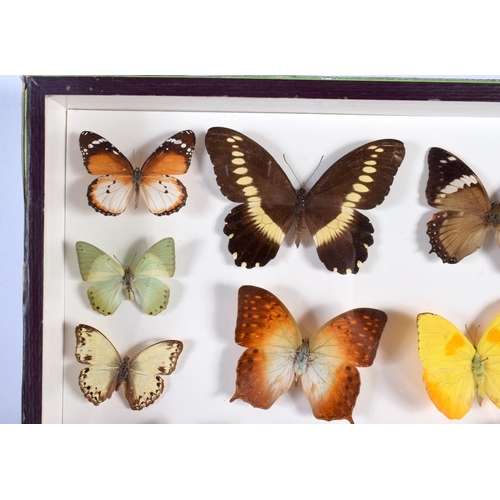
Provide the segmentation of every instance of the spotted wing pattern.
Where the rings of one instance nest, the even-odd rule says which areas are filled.
[[[131,360],[127,357],[122,359],[110,341],[98,330],[90,326],[80,324],[75,328],[76,338],[76,349],[75,354],[78,361],[83,364],[89,365],[80,372],[79,379],[79,385],[85,397],[96,406],[112,396],[113,392],[123,385],[125,396],[132,410],[140,410],[154,403],[159,397],[163,391],[164,383],[162,376],[169,375],[175,370],[178,358],[183,348],[182,342],[174,340],[166,340],[155,344],[143,350]]]
[[[370,209],[381,203],[388,193],[398,168],[404,157],[404,146],[400,141],[389,139],[372,142],[349,153],[331,166],[307,194],[304,189],[295,190],[279,165],[269,153],[253,140],[236,131],[220,127],[215,127],[208,130],[205,143],[213,164],[217,181],[222,193],[231,201],[239,203],[226,217],[224,231],[229,238],[229,250],[238,266],[250,268],[264,266],[275,257],[284,238],[295,222],[296,242],[299,246],[303,220],[313,237],[320,258],[328,269],[342,274],[357,273],[360,264],[367,258],[367,249],[373,242],[373,228],[368,219],[355,209]]]
[[[326,420],[346,419],[353,424],[352,413],[360,388],[359,372],[356,367],[370,366],[373,362],[387,317],[382,311],[366,308],[351,310],[333,319],[321,328],[317,335],[310,340],[302,338],[296,323],[291,314],[276,296],[264,289],[252,286],[244,286],[239,289],[235,342],[246,348],[238,361],[237,370],[236,390],[231,400],[241,399],[257,408],[267,409],[300,378],[306,396],[316,418]]]
[[[134,169],[126,157],[106,139],[93,132],[85,131],[80,134],[80,148],[85,166],[90,174],[100,176],[89,185],[87,193],[89,205],[102,214],[116,216],[124,211],[133,195],[135,195],[135,205],[137,209],[139,193],[143,198],[149,210],[157,216],[168,215],[179,210],[186,202],[187,192],[184,186],[179,180],[171,176],[185,173],[189,167],[195,146],[195,134],[191,131],[187,130],[178,133],[163,142],[148,158],[141,169]]]

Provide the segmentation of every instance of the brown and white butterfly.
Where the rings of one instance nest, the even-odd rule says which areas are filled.
[[[236,390],[231,400],[241,399],[257,408],[268,409],[286,391],[300,380],[315,417],[326,421],[346,419],[353,424],[352,414],[361,386],[359,373],[356,367],[367,367],[373,363],[387,318],[383,311],[369,308],[359,308],[348,311],[330,320],[310,339],[302,337],[294,318],[278,298],[267,290],[253,286],[244,286],[239,289],[237,318],[235,336],[236,343],[247,348],[238,360]]]
[[[107,140],[94,132],[85,131],[80,134],[80,148],[85,166],[90,174],[100,176],[88,186],[87,196],[89,205],[102,214],[114,216],[121,214],[126,208],[131,198],[135,195],[135,208],[137,208],[140,193],[151,213],[159,216],[172,214],[185,205],[187,196],[186,188],[179,180],[171,176],[183,174],[188,170],[195,147],[195,134],[189,129],[176,134],[165,141],[150,155],[141,168],[134,168],[125,156]]]
[[[179,356],[183,348],[182,342],[175,340],[166,340],[155,344],[145,349],[131,359],[127,356],[122,359],[111,342],[98,330],[90,326],[81,324],[76,327],[76,349],[75,354],[78,361],[83,364],[90,365],[81,371],[79,377],[79,385],[86,399],[97,406],[110,397],[123,385],[125,396],[132,410],[140,410],[154,403],[160,396],[164,388],[164,382],[161,376],[170,374],[174,371]]]
[[[367,217],[355,209],[369,210],[382,203],[389,191],[395,175],[404,157],[405,151],[403,143],[392,139],[384,139],[366,144],[352,151],[333,164],[307,193],[303,188],[296,191],[280,166],[264,148],[243,134],[227,128],[215,127],[208,130],[205,141],[221,192],[231,201],[241,204],[232,209],[225,219],[224,233],[229,237],[229,250],[238,266],[250,268],[266,265],[277,253],[283,240],[295,221],[295,245],[300,245],[302,226],[304,221],[314,240],[319,257],[328,270],[344,274],[357,273],[361,264],[368,258],[367,248],[373,244],[373,227]]]
[[[500,247],[500,202],[492,203],[486,190],[476,174],[460,159],[455,155],[441,148],[434,147],[430,149],[428,157],[429,175],[426,191],[427,204],[441,210],[433,215],[427,225],[427,233],[430,237],[431,249],[430,253],[435,252],[444,263],[456,263],[474,252],[482,246],[487,232],[491,230],[496,231],[496,241]]]

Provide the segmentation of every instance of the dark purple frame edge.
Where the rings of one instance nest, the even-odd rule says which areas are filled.
[[[51,95],[107,95],[210,96],[292,98],[420,101],[434,100],[465,102],[500,102],[500,85],[496,82],[478,83],[474,82],[384,80],[289,79],[202,77],[33,77],[25,77],[25,108],[24,112],[26,173],[25,184],[25,252],[23,380],[22,391],[22,423],[41,423],[42,408],[43,334],[43,270],[44,248],[40,243],[44,241],[45,97]]]

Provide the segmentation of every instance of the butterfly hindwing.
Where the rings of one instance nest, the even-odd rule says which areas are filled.
[[[279,165],[267,151],[254,141],[237,131],[215,126],[206,133],[206,144],[221,192],[231,201],[242,204],[233,208],[226,218],[224,232],[229,238],[229,250],[238,266],[250,268],[266,265],[277,253],[284,238],[295,222],[295,239],[297,247],[300,243],[303,218],[312,235],[321,260],[329,270],[343,274],[357,272],[360,264],[367,258],[367,249],[373,242],[373,227],[365,216],[357,212],[354,208],[369,209],[381,203],[389,191],[395,174],[404,157],[404,146],[400,141],[387,139],[369,143],[347,154],[328,169],[307,195],[303,189],[296,191]]]
[[[80,372],[79,385],[86,398],[96,406],[112,396],[113,392],[123,384],[125,396],[132,410],[140,410],[152,404],[161,395],[164,385],[162,376],[171,374],[175,369],[178,358],[183,348],[182,342],[174,340],[163,341],[146,348],[138,354],[131,360],[127,357],[122,359],[110,341],[99,331],[92,327],[82,324],[77,326],[75,331],[77,341],[75,354],[78,362],[89,365]]]
[[[477,175],[460,159],[455,155],[441,148],[434,147],[430,149],[428,157],[429,171],[429,176],[426,189],[426,197],[429,205],[441,210],[434,214],[427,224],[427,233],[430,237],[431,251],[436,253],[444,263],[455,263],[474,252],[482,246],[488,229],[492,229],[498,227],[498,215],[493,214],[488,221],[488,215],[495,211],[484,187]]]
[[[323,420],[346,419],[353,423],[352,413],[360,388],[359,372],[355,366],[370,366],[374,359],[387,316],[382,311],[366,308],[351,310],[329,321],[311,341],[302,338],[295,320],[280,300],[269,291],[253,286],[242,286],[238,295],[238,312],[235,336],[236,343],[247,348],[238,360],[236,390],[231,400],[240,399],[258,408],[267,409],[300,378],[306,396],[310,403],[315,417]]]
[[[86,325],[81,324],[77,326],[75,331],[76,337],[76,349],[75,354],[77,359],[80,363],[90,365],[81,371],[79,377],[79,385],[86,398],[96,406],[110,397],[117,388],[119,370],[121,363],[121,359],[117,351],[108,339],[100,332],[94,328]]]
[[[312,360],[308,365],[301,378],[303,389],[311,405],[315,418],[331,421],[330,420],[346,419],[353,424],[352,413],[359,393],[361,384],[359,372],[356,367],[364,367],[371,366],[375,357],[383,330],[387,321],[387,316],[383,311],[369,308],[357,308],[341,314],[324,325],[310,342],[310,356]]]
[[[90,184],[87,194],[89,205],[102,214],[116,216],[124,211],[133,195],[135,194],[135,207],[137,208],[139,193],[143,197],[149,210],[157,216],[168,215],[177,211],[186,203],[187,193],[185,187],[179,180],[171,176],[185,173],[189,167],[195,146],[195,134],[191,131],[187,130],[178,133],[163,142],[148,158],[141,169],[134,169],[125,156],[107,140],[94,132],[85,131],[80,134],[80,148],[85,166],[89,173],[100,176]]]

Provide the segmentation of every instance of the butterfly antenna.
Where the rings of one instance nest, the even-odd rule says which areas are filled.
[[[317,166],[309,177],[305,183],[306,186],[307,184],[311,178],[312,178],[320,166],[324,158],[324,156],[323,154]]]
[[[289,168],[295,178],[300,186],[303,187],[303,185],[298,178],[295,173],[293,169],[286,159],[286,157],[284,153],[283,156],[285,162]]]
[[[302,187],[308,184],[309,181],[314,175],[323,161],[324,155],[321,158],[317,166],[309,177],[306,181],[305,183],[301,183],[294,171],[286,159],[286,157],[284,153],[283,156],[285,162],[288,166],[296,179],[299,185]]]
[[[477,341],[477,334],[478,330],[480,327],[480,325],[477,326],[475,330],[474,335],[472,335],[467,326],[466,324],[465,326],[467,334],[475,347],[477,344],[476,339]]]
[[[113,256],[118,263],[125,269],[126,267],[114,254]]]

